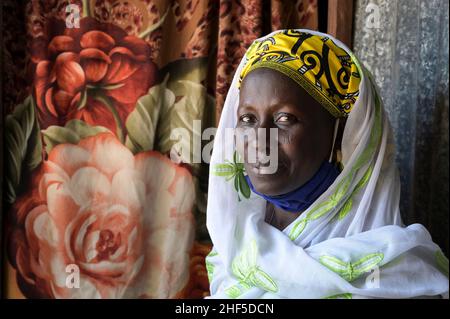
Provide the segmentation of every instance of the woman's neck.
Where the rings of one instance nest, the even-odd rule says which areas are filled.
[[[265,217],[266,222],[278,229],[282,231],[296,219],[301,215],[302,211],[293,213],[293,212],[286,211],[276,206],[269,202],[268,203],[266,209],[266,219]]]

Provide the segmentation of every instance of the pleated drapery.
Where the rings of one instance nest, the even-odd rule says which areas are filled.
[[[449,146],[448,136],[449,80],[448,66],[449,54],[449,2],[444,0],[399,0],[395,1],[373,0],[357,0],[355,6],[354,51],[373,74],[378,85],[393,129],[397,148],[396,157],[400,172],[402,188],[401,197],[401,213],[406,224],[417,222],[424,224],[441,247],[448,255],[449,187],[449,166],[448,162]]]
[[[210,248],[205,222],[208,165],[198,160],[198,149],[209,142],[200,140],[203,129],[215,126],[236,65],[252,40],[277,28],[318,28],[318,0],[281,1],[145,0],[78,0],[32,1],[3,1],[2,91],[3,187],[2,236],[6,249],[2,256],[3,296],[11,298],[197,298],[208,294],[208,282],[204,259]]]

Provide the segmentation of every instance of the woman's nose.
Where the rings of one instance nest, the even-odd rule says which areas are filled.
[[[272,118],[270,117],[261,122],[261,124],[258,128],[257,137],[261,137],[261,138],[265,137],[266,144],[266,148],[268,148],[269,147],[271,138],[274,138],[274,132],[277,128]]]
[[[278,130],[271,119],[266,121],[260,122],[261,123],[257,128],[255,132],[254,138],[250,141],[249,147],[253,148],[256,154],[257,159],[265,158],[266,156],[270,154],[271,145],[273,145],[273,140],[271,144],[271,140],[273,138],[277,139],[277,135],[274,130]]]

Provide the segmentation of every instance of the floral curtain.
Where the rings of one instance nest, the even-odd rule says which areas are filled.
[[[208,281],[204,258],[210,249],[205,220],[208,168],[207,163],[198,160],[198,151],[209,142],[201,139],[201,132],[217,122],[234,71],[245,50],[254,38],[276,29],[302,27],[318,29],[317,0],[273,1],[154,0],[14,1],[7,0],[2,3],[3,16],[2,89],[3,139],[2,235],[6,249],[2,256],[3,296],[10,298],[196,298],[208,295]]]

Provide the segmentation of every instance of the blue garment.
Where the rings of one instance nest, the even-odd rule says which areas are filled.
[[[253,186],[247,174],[245,177],[250,188],[254,193],[259,195],[278,207],[286,211],[293,212],[298,212],[303,211],[309,207],[318,197],[328,189],[340,173],[339,168],[334,164],[327,161],[324,161],[317,172],[315,174],[310,180],[300,187],[286,194],[274,196],[270,196],[262,194],[256,191]]]

